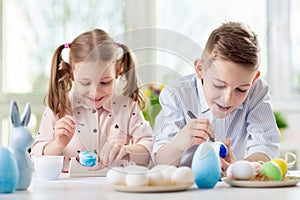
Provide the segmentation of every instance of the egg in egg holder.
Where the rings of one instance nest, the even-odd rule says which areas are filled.
[[[223,180],[231,185],[236,186],[243,186],[254,187],[258,186],[263,187],[292,186],[296,184],[300,181],[300,177],[288,176],[288,169],[292,168],[296,160],[296,156],[292,153],[288,152],[285,156],[285,159],[280,158],[276,158],[266,162],[252,162],[245,160],[241,160],[237,161],[229,166],[226,173],[226,177]],[[290,161],[289,157],[293,159]],[[265,184],[260,184],[264,182]]]
[[[194,184],[195,177],[193,172],[191,168],[185,166],[181,167],[177,167],[170,165],[157,165],[150,169],[143,166],[138,166],[133,163],[129,163],[129,165],[125,167],[117,167],[111,168],[108,172],[106,177],[108,181],[116,191],[127,192],[156,192],[179,191],[186,190]]]
[[[9,143],[8,148],[0,147],[0,193],[11,193],[17,190],[27,190],[27,189],[31,183],[32,177],[32,163],[29,154],[28,150],[33,142],[33,138],[31,132],[27,128],[30,118],[31,112],[29,103],[26,104],[22,117],[20,118],[19,114],[19,110],[16,102],[13,99],[11,102],[10,113],[12,124],[13,125]]]

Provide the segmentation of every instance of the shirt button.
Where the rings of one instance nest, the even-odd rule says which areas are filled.
[[[92,113],[96,113],[96,110],[94,109],[93,108]]]
[[[96,133],[97,131],[97,129],[93,129],[93,132]]]

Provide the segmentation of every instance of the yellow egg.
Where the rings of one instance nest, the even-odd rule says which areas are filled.
[[[275,158],[277,159],[273,159],[270,161],[277,163],[280,168],[282,172],[283,177],[286,173],[288,168],[287,162],[283,159],[281,158]]]

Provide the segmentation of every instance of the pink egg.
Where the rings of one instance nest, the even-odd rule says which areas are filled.
[[[253,166],[255,170],[255,174],[257,175],[260,171],[262,166],[259,162],[251,162],[251,163]]]
[[[227,167],[226,176],[229,178],[233,178],[232,169],[232,165],[229,165],[228,169]]]

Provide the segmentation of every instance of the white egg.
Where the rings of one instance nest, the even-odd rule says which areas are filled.
[[[154,166],[151,170],[156,171],[160,171],[163,175],[165,184],[171,184],[172,182],[171,177],[173,173],[177,168],[177,167],[170,165],[156,165],[158,166]]]
[[[144,186],[148,185],[149,181],[148,176],[146,174],[142,174],[128,173],[126,176],[126,177],[125,181],[127,186],[131,186],[135,187],[140,186]]]
[[[125,167],[124,166],[124,170],[128,173],[132,173],[143,174],[147,173],[149,169],[147,167],[136,165],[129,165]]]
[[[171,180],[173,183],[178,184],[193,183],[195,178],[195,176],[191,168],[185,166],[177,168],[172,174],[171,179]]]
[[[241,160],[239,161],[235,161],[237,162],[233,163],[231,168],[232,176],[237,179],[246,180],[251,178],[255,176],[255,170],[251,162],[245,160]]]
[[[116,167],[111,169],[107,172],[106,177],[109,183],[114,184],[125,184],[126,172],[125,173],[124,168],[120,167]]]
[[[162,175],[161,171],[153,170],[149,170],[149,172],[147,174],[149,181],[149,185],[163,185],[165,184],[165,180],[163,174]]]

